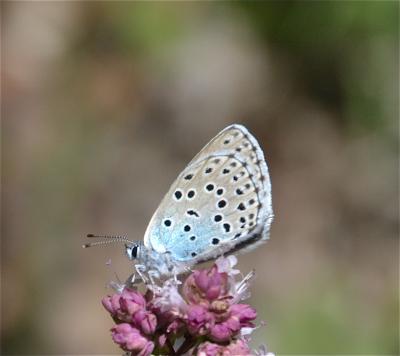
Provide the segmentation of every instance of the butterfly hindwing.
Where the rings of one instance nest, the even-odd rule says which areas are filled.
[[[258,241],[267,239],[272,216],[270,182],[267,168],[262,151],[254,137],[242,125],[231,125],[222,131],[207,144],[194,158],[174,182],[153,216],[145,233],[145,245],[161,253],[169,251],[174,260],[193,264],[225,253],[239,246],[243,246],[255,236],[259,236]]]

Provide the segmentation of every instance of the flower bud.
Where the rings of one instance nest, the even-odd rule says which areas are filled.
[[[152,313],[144,310],[139,310],[134,314],[133,319],[134,324],[145,334],[150,335],[154,333],[157,325],[157,320],[156,316]]]
[[[123,350],[133,352],[131,353],[135,355],[146,356],[150,355],[154,348],[154,344],[150,341],[143,337],[139,331],[131,325],[127,323],[123,323],[115,326],[111,329],[112,333],[112,337],[115,343],[119,344]]]
[[[193,305],[189,307],[187,317],[187,324],[189,332],[193,335],[204,335],[208,333],[210,327],[213,323],[213,319],[212,314],[208,312],[208,311],[204,306],[198,305]]]

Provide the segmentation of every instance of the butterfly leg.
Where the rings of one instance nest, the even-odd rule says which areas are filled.
[[[125,283],[125,286],[129,288],[131,288],[135,286],[135,285],[140,283],[142,281],[139,279],[135,277],[137,277],[135,273],[132,273],[128,278]]]
[[[142,264],[135,264],[135,267],[136,271],[141,278],[144,283],[147,284],[149,283],[149,279],[145,275],[145,273],[147,270],[146,266]]]
[[[154,270],[149,270],[148,272],[148,276],[150,281],[152,285],[156,285],[155,284],[154,278],[159,279],[160,277],[160,273],[158,271]]]
[[[178,274],[174,273],[173,276],[174,281],[176,284],[177,285],[182,284],[182,283],[178,278]]]

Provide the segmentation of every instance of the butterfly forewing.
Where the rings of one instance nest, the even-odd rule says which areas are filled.
[[[153,216],[145,234],[145,245],[161,253],[169,251],[174,260],[193,263],[215,257],[227,252],[249,240],[256,235],[260,236],[259,240],[267,239],[272,216],[270,182],[267,168],[262,151],[254,137],[242,125],[231,125],[222,131],[205,146],[178,177],[171,187]]]

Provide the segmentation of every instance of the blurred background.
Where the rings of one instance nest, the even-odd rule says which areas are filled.
[[[131,239],[142,239],[147,223],[170,184],[200,148],[220,130],[233,122],[245,124],[263,146],[271,172],[275,217],[269,243],[239,258],[239,267],[244,273],[254,267],[258,273],[250,301],[266,324],[254,334],[252,346],[264,343],[276,354],[398,354],[398,94],[398,2],[304,2],[300,1],[242,2],[2,2],[2,228],[2,354],[120,354],[108,332],[113,323],[100,302],[115,271],[124,278],[132,271],[120,245],[102,249],[82,250],[85,233],[127,234]]]

